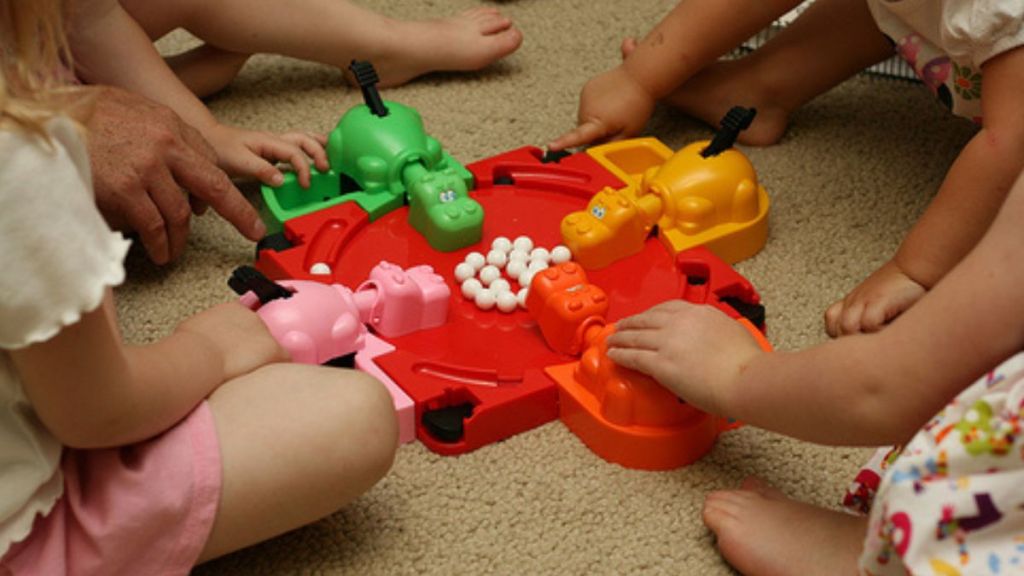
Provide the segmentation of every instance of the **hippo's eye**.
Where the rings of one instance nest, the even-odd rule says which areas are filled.
[[[452,190],[447,190],[440,193],[439,197],[440,203],[449,203],[455,200],[455,192]]]
[[[591,213],[595,218],[599,219],[603,219],[605,212],[605,208],[602,204],[597,204],[591,208]]]

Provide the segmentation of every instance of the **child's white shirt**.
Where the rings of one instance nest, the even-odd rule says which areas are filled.
[[[980,125],[983,119],[982,98],[983,75],[982,66],[992,58],[1024,46],[1024,0],[868,0],[868,6],[880,30],[894,42],[896,50],[923,83],[955,114],[969,119]]]
[[[1024,44],[1024,3],[1018,0],[870,0],[869,5],[883,32],[892,36],[888,22],[893,15],[912,31],[917,33],[933,44],[955,61],[968,63],[979,69],[987,60]]]
[[[106,288],[120,284],[124,278],[123,260],[131,242],[109,228],[95,206],[87,152],[71,121],[59,117],[47,124],[50,144],[40,137],[12,129],[0,130],[0,487],[0,556],[29,533],[36,516],[48,513],[64,490],[60,466],[61,446],[40,421],[24,393],[8,351],[48,340],[101,304]]]

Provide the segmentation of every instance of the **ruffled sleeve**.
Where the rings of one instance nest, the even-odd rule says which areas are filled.
[[[942,44],[952,58],[962,60],[969,60],[979,67],[990,58],[1020,46],[1024,45],[1024,2],[1017,0],[944,0],[940,30]]]
[[[47,127],[52,139],[48,145],[42,138],[10,130],[0,131],[0,286],[0,348],[15,349],[49,339],[64,327],[77,322],[83,314],[100,306],[106,288],[120,284],[124,278],[123,260],[131,242],[109,228],[95,206],[86,150],[72,123],[65,119],[55,119]]]

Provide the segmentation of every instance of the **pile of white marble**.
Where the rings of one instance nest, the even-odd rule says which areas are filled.
[[[454,274],[456,281],[460,283],[463,296],[474,301],[477,307],[483,310],[495,308],[503,312],[510,313],[518,307],[524,308],[529,287],[535,274],[553,264],[559,264],[570,260],[572,255],[569,249],[562,244],[550,249],[535,247],[532,239],[527,236],[519,236],[513,241],[506,237],[498,237],[493,240],[490,251],[485,255],[480,252],[470,252],[463,261],[455,267]],[[518,292],[512,290],[512,280],[518,285]]]

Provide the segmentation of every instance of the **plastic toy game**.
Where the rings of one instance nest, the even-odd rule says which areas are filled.
[[[413,184],[425,176],[419,168],[403,168],[399,162],[389,168],[406,184],[406,200],[392,209],[373,214],[365,201],[339,193],[325,201],[313,191],[305,201],[295,189],[264,191],[264,198],[292,197],[293,214],[277,213],[280,232],[268,236],[258,247],[255,268],[273,280],[310,281],[358,288],[383,261],[394,263],[400,269],[428,266],[447,283],[447,310],[443,324],[384,335],[370,322],[373,351],[355,350],[361,365],[404,393],[414,406],[399,411],[400,425],[436,453],[453,454],[468,452],[561,417],[592,448],[596,447],[581,421],[590,420],[590,428],[602,428],[600,406],[589,400],[572,367],[600,352],[600,338],[586,345],[554,347],[546,339],[533,309],[482,310],[464,297],[451,271],[472,251],[484,251],[496,237],[531,236],[539,245],[554,246],[564,242],[564,219],[586,210],[598,193],[636,188],[636,175],[657,169],[667,159],[653,155],[622,155],[619,148],[596,147],[576,154],[546,154],[538,148],[527,146],[465,165],[465,175],[447,160],[438,160],[442,187]],[[684,298],[717,306],[764,329],[763,308],[753,287],[707,248],[673,250],[657,239],[657,222],[628,251],[595,268],[576,263],[604,300],[599,316],[610,323],[669,299]],[[716,419],[697,440],[702,450],[686,450],[687,458],[668,456],[657,463],[624,461],[594,448],[603,457],[630,467],[663,468],[686,464],[705,452],[725,425]],[[423,222],[458,221],[476,226],[475,213],[481,216],[476,234]],[[338,191],[364,185],[348,173],[336,172]],[[421,194],[437,196],[436,210],[424,220]],[[675,407],[690,408],[656,385],[652,386]],[[356,108],[372,109],[375,89],[363,86],[368,105]],[[358,142],[348,142],[353,157],[360,157]],[[532,281],[530,296],[546,274],[542,272]],[[767,204],[757,206],[755,217],[763,218]],[[665,442],[650,450],[673,452]],[[428,164],[417,151],[417,166]],[[686,431],[673,440],[687,443]],[[627,158],[626,164],[614,165],[614,158]]]

